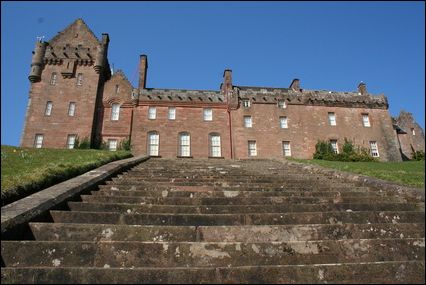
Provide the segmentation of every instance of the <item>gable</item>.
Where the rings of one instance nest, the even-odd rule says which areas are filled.
[[[86,46],[96,46],[100,44],[100,43],[94,34],[82,19],[77,19],[57,35],[50,40],[49,43],[52,46],[68,44],[72,46],[79,46],[77,45]]]

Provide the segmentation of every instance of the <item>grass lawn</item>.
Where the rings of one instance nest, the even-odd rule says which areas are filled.
[[[133,156],[127,151],[116,151],[116,152],[96,150],[41,149],[27,148],[23,148],[1,145],[1,191],[2,205],[6,204],[38,191],[86,172],[108,162],[120,159],[127,158]]]
[[[378,178],[380,179],[398,183],[403,185],[417,187],[421,188],[425,186],[425,161],[416,161],[394,162],[344,162],[336,161],[314,160],[307,160],[295,159],[295,161],[319,165],[323,167],[331,168],[343,171],[355,173]]]

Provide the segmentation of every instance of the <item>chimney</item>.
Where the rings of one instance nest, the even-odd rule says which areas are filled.
[[[146,80],[148,64],[147,56],[143,54],[141,55],[140,55],[139,74],[139,88],[141,88],[145,89],[146,85]]]
[[[366,84],[362,82],[358,85],[358,91],[360,94],[361,95],[367,95],[368,93],[367,91]]]
[[[223,74],[223,78],[222,91],[225,93],[227,93],[227,91],[232,90],[233,85],[232,84],[232,70],[228,69],[226,69]]]
[[[289,88],[293,90],[293,91],[300,92],[301,90],[300,86],[300,82],[299,79],[293,79],[293,80]]]

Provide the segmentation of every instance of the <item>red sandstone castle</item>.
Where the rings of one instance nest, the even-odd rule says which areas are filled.
[[[223,82],[218,90],[185,90],[146,88],[148,63],[146,54],[140,56],[139,86],[135,89],[120,70],[112,75],[107,56],[109,40],[108,34],[103,34],[100,42],[83,21],[78,19],[48,42],[37,41],[33,56],[29,78],[31,85],[24,129],[21,141],[22,147],[73,148],[77,139],[89,139],[93,148],[105,142],[111,151],[117,149],[123,140],[130,140],[133,153],[166,157],[222,158],[274,158],[288,156],[299,158],[312,158],[318,140],[330,141],[335,151],[339,153],[345,137],[351,140],[357,145],[368,148],[372,156],[384,161],[397,161],[411,157],[413,150],[424,150],[424,132],[410,114],[403,112],[396,120],[389,115],[387,98],[383,95],[374,96],[368,93],[364,83],[359,84],[357,92],[341,92],[302,89],[298,79],[294,79],[288,88],[253,87],[233,85],[231,70],[224,70]]]

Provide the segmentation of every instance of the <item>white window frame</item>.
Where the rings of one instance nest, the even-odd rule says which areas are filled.
[[[372,157],[379,157],[379,154],[377,141],[371,141],[369,142],[370,146],[370,153]]]
[[[116,151],[118,146],[118,140],[116,139],[108,139],[108,147],[109,151]]]
[[[328,118],[330,126],[335,126],[337,125],[336,120],[336,114],[333,112],[328,112]]]
[[[256,157],[257,155],[257,145],[255,140],[249,140],[248,143],[248,156],[251,157]]]
[[[416,134],[415,133],[415,129],[413,128],[411,128],[412,135],[415,136]]]
[[[67,149],[74,149],[75,145],[75,142],[77,135],[73,134],[69,134],[71,135],[68,135],[67,140]]]
[[[43,140],[44,138],[43,134],[37,134],[35,135],[34,146],[36,148],[42,148],[43,144]]]
[[[280,119],[280,128],[283,129],[287,129],[288,127],[288,120],[287,116],[282,116],[278,119]]]
[[[54,72],[51,74],[50,85],[56,85],[57,79],[57,74],[58,73]]]
[[[169,107],[168,110],[168,119],[171,120],[175,120],[176,118],[176,107]]]
[[[203,111],[203,117],[204,121],[212,121],[213,119],[213,109],[211,108],[204,108]]]
[[[155,120],[156,118],[156,107],[150,106],[148,109],[148,119],[151,120]]]
[[[119,120],[120,108],[120,104],[116,103],[114,103],[113,105],[112,103],[111,110],[111,120],[113,121],[117,121]]]
[[[250,99],[242,99],[242,104],[244,108],[249,108],[251,105]]]
[[[45,116],[51,116],[52,111],[53,107],[53,102],[51,101],[47,101],[45,111]]]
[[[219,134],[210,134],[210,156],[213,157],[221,157],[221,138]]]
[[[369,115],[367,114],[362,114],[363,126],[366,127],[371,127],[370,121],[369,119]]]
[[[181,133],[179,133],[179,156],[184,157],[190,157],[191,155],[191,141],[190,134],[185,132]]]
[[[283,155],[287,157],[290,157],[291,155],[291,146],[290,141],[283,141],[282,143],[283,151]]]
[[[334,153],[338,154],[339,152],[338,145],[338,141],[333,139],[329,141],[331,142],[330,143],[334,152]]]
[[[252,116],[244,116],[244,127],[247,128],[252,128]]]
[[[76,85],[78,86],[82,86],[83,84],[82,85],[83,81],[83,73],[78,73],[77,76],[77,81]]]
[[[283,109],[287,108],[287,105],[285,100],[278,100],[278,104],[277,102],[278,108]]]
[[[75,102],[71,102],[69,103],[68,116],[75,116],[75,112],[76,104]]]
[[[159,156],[159,143],[160,141],[158,132],[149,132],[148,135],[148,155],[151,156]]]

